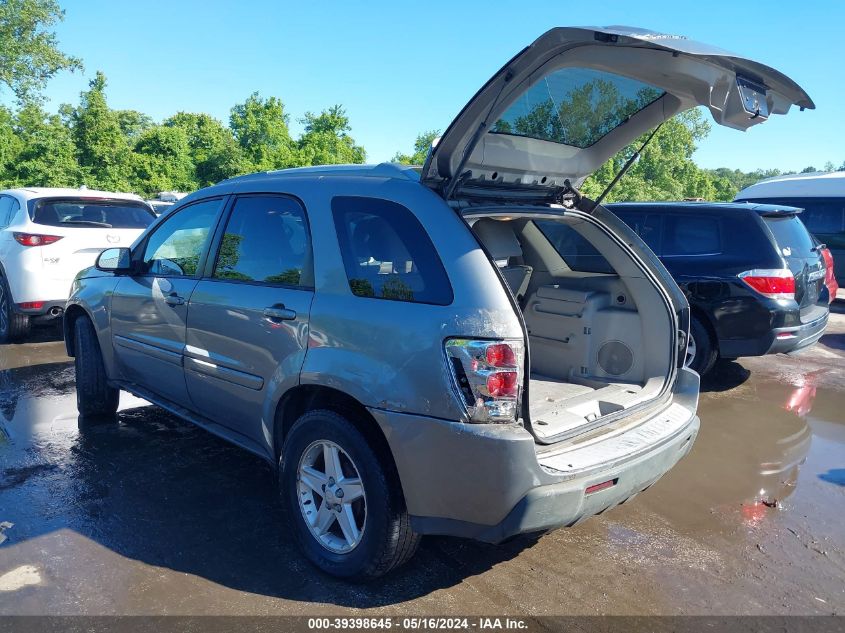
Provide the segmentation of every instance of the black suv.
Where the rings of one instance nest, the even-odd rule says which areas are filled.
[[[793,207],[748,203],[670,202],[608,204],[608,208],[639,234],[658,256],[688,297],[691,308],[691,337],[687,359],[688,365],[703,375],[711,369],[717,358],[733,358],[794,351],[814,343],[823,335],[828,319],[829,294],[825,282],[825,264],[817,243],[796,216],[802,211]]]

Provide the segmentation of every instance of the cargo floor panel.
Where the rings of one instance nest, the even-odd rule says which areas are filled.
[[[549,439],[570,431],[606,415],[624,409],[642,398],[642,387],[635,384],[614,383],[592,380],[585,380],[581,383],[570,382],[533,373],[529,383],[530,411],[533,431],[539,440]]]

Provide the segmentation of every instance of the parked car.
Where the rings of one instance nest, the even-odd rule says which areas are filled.
[[[156,221],[131,248],[110,249],[77,278],[65,315],[67,352],[75,358],[79,409],[83,416],[114,415],[120,388],[149,400],[277,464],[280,487],[294,534],[309,559],[331,575],[359,578],[377,577],[410,558],[422,534],[458,535],[496,543],[517,534],[570,525],[623,502],[650,486],[690,450],[697,433],[698,375],[684,366],[689,324],[689,304],[667,271],[633,230],[572,187],[645,130],[719,92],[724,100],[711,109],[718,121],[743,130],[794,104],[813,107],[805,92],[777,71],[697,43],[641,30],[564,28],[551,30],[517,55],[477,93],[433,147],[421,172],[393,165],[316,167],[243,176],[193,193]],[[557,245],[573,231],[605,258],[613,270],[595,274],[570,267]],[[746,71],[764,83],[751,90],[742,75]],[[592,97],[604,100],[603,108],[583,108]]]
[[[156,198],[147,200],[150,205],[157,216],[160,215],[171,208],[174,204],[186,196],[186,193],[170,191],[163,192],[159,192]]]
[[[735,200],[741,201],[788,205],[801,208],[805,211],[799,216],[811,233],[830,250],[835,264],[835,276],[839,285],[845,284],[845,171],[824,173],[792,174],[766,179],[744,189],[736,195]]]
[[[111,246],[132,243],[155,218],[150,207],[135,195],[82,189],[23,188],[0,191],[0,342],[19,340],[27,335],[32,322],[55,319],[61,316],[70,292],[71,283],[77,272],[92,265],[100,251]]]
[[[839,287],[835,274],[835,262],[831,251],[826,245],[820,244],[820,252],[825,262],[826,267],[825,284],[828,289],[829,299],[831,303],[836,299]]]
[[[711,370],[717,358],[733,358],[794,351],[815,343],[823,334],[828,320],[829,291],[825,283],[826,263],[817,245],[799,219],[801,209],[776,205],[699,202],[608,203],[608,208],[638,233],[659,257],[684,292],[691,306],[690,344],[687,351],[687,364],[702,375]]]

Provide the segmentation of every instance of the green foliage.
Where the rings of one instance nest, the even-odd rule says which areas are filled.
[[[366,154],[364,148],[356,144],[354,140],[348,133],[351,129],[348,118],[340,105],[335,105],[317,115],[307,112],[301,122],[305,125],[305,131],[298,143],[298,152],[303,164],[314,165],[341,164],[357,164],[365,162]]]
[[[700,110],[690,110],[666,121],[657,132],[638,160],[607,196],[606,201],[659,200],[679,200],[687,198],[721,199],[716,196],[728,196],[731,192],[725,182],[716,183],[710,174],[696,165],[692,159],[697,143],[708,135],[711,125],[704,119]],[[581,190],[588,196],[594,198],[600,195],[607,185],[632,154],[646,140],[644,135],[619,152],[584,182]]]
[[[154,196],[157,192],[166,190],[189,191],[196,189],[195,167],[191,159],[188,136],[185,129],[161,125],[152,127],[141,134],[134,146],[131,163],[130,180],[135,190],[147,196]]]
[[[59,51],[55,34],[51,29],[55,24],[63,19],[64,14],[55,0],[0,0],[0,84],[5,84],[21,102],[34,96],[35,92],[51,77],[61,70],[76,70],[82,67],[80,60]]]
[[[614,83],[598,79],[572,90],[567,99],[557,104],[550,98],[534,106],[528,113],[511,120],[499,120],[493,127],[494,132],[511,133],[554,141],[576,147],[586,147],[594,143],[623,121],[661,96],[661,91],[653,88],[642,88],[634,99],[625,97]]]
[[[145,114],[134,110],[112,110],[107,103],[105,75],[98,71],[76,106],[61,105],[58,114],[47,114],[36,99],[21,101],[16,112],[0,105],[0,186],[77,186],[84,184],[91,188],[133,192],[149,197],[166,190],[191,191],[244,173],[314,164],[359,163],[365,160],[365,150],[351,138],[349,120],[341,106],[336,105],[316,115],[308,112],[303,120],[305,128],[299,139],[290,137],[288,118],[282,101],[275,97],[263,98],[256,93],[232,108],[229,127],[207,114],[179,112],[158,124]],[[277,276],[280,283],[294,283],[299,273],[285,270]]]
[[[268,99],[261,98],[258,93],[253,93],[244,103],[233,106],[230,116],[230,127],[250,167],[249,171],[264,171],[295,166],[299,165],[296,148],[289,132],[289,117],[286,113],[282,101],[273,96]]]
[[[15,123],[16,136],[22,146],[13,164],[5,170],[11,186],[27,185],[33,183],[54,187],[75,186],[83,179],[83,172],[76,158],[76,148],[70,131],[62,122],[58,115],[49,115],[35,102],[29,102],[18,112]]]
[[[235,138],[231,129],[209,115],[180,112],[164,121],[163,126],[183,129],[187,135],[191,161],[194,166],[194,179],[199,187],[207,186],[242,173],[247,173],[250,169],[248,162]]]
[[[412,154],[404,154],[397,152],[392,159],[393,162],[410,165],[422,166],[427,158],[429,150],[433,142],[439,135],[439,130],[429,130],[417,136],[414,145],[414,150]]]
[[[121,127],[119,114],[108,107],[105,94],[106,78],[102,72],[97,72],[95,77],[89,84],[89,90],[80,93],[80,106],[66,111],[70,129],[76,146],[78,162],[84,173],[87,185],[114,191],[123,191],[129,189],[129,174],[131,167],[131,150],[129,142]]]

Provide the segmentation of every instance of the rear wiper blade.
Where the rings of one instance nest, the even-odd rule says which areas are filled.
[[[823,243],[819,243],[811,248],[811,252],[819,252],[828,247],[827,246],[827,245]]]
[[[112,224],[101,222],[85,220],[63,220],[60,224],[76,224],[92,226],[107,228],[112,228]]]

